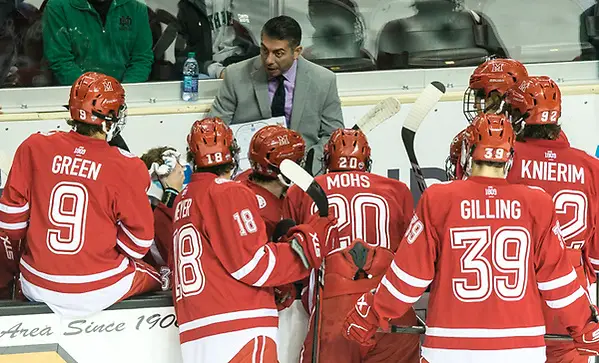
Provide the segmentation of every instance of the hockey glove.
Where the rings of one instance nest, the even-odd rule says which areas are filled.
[[[378,329],[380,320],[377,314],[373,308],[374,296],[373,292],[367,292],[358,299],[354,307],[347,315],[343,324],[343,328],[342,334],[346,339],[354,341],[363,346],[373,346],[376,342],[374,336]],[[386,325],[384,328],[388,328]]]
[[[287,308],[292,305],[295,300],[297,294],[295,286],[293,283],[280,286],[274,288],[275,300],[278,311],[285,310],[283,309]]]
[[[591,320],[583,327],[582,331],[572,335],[573,341],[574,339],[574,344],[578,351],[580,355],[585,356],[595,356],[599,355],[599,325],[597,321],[597,308],[594,304],[590,306],[592,313]]]
[[[338,237],[338,232],[336,227],[337,221],[333,216],[325,217],[321,217],[314,215],[308,221],[308,223],[293,227],[288,231],[287,240],[291,243],[294,250],[299,256],[306,268],[312,268],[317,269],[321,266],[322,261],[331,249]]]

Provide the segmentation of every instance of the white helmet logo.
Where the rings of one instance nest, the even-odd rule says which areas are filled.
[[[110,92],[114,91],[111,81],[105,81],[107,80],[103,81],[104,91],[105,92]]]
[[[492,66],[492,72],[503,72],[504,64],[500,63],[494,63]]]

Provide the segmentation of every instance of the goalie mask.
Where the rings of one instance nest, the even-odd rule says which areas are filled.
[[[546,76],[538,77],[527,77],[523,79],[511,88],[506,94],[505,102],[507,111],[511,119],[518,134],[526,125],[538,125],[557,124],[561,114],[561,93],[559,88],[555,82],[550,78]]]
[[[100,73],[92,72],[87,72],[80,76],[74,83],[70,92],[69,107],[70,115],[72,120],[92,125],[103,125],[103,130],[106,134],[106,140],[109,141],[122,131],[126,122],[126,114],[125,91],[121,84],[114,78]]]
[[[187,138],[189,150],[193,155],[196,168],[204,168],[233,163],[237,168],[238,160],[239,148],[235,139],[232,131],[221,119],[214,117],[210,117],[195,121]]]
[[[469,147],[469,153],[468,168],[472,161],[504,163],[504,171],[506,176],[511,166],[513,155],[513,147],[515,140],[515,135],[510,121],[505,115],[485,114],[481,114],[474,119],[472,126],[472,143]]]
[[[469,85],[464,94],[463,101],[463,112],[468,121],[472,123],[475,117],[480,113],[495,113],[501,110],[504,96],[508,89],[523,78],[528,76],[527,71],[523,64],[515,60],[509,59],[491,59],[478,66],[474,71],[470,78]]]
[[[467,161],[468,155],[467,151],[472,142],[472,125],[470,125],[458,133],[453,139],[450,145],[449,155],[446,160],[445,165],[446,174],[449,181],[463,179],[464,176],[470,174],[467,168]]]
[[[330,171],[358,171],[369,172],[371,167],[371,160],[370,158],[371,150],[366,137],[362,131],[351,129],[337,129],[332,134],[328,142],[324,147],[324,169]]]
[[[253,172],[266,177],[278,178],[284,185],[290,185],[289,181],[280,174],[279,166],[283,160],[290,159],[303,167],[305,148],[305,142],[299,133],[279,125],[271,125],[262,128],[255,133],[250,142],[248,155],[252,168]]]

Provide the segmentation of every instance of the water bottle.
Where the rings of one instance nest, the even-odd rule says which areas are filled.
[[[183,66],[182,101],[196,101],[198,98],[198,85],[199,67],[198,63],[195,58],[195,52],[189,52],[188,57]]]

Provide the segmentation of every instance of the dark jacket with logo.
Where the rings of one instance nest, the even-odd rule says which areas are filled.
[[[94,71],[109,75],[124,83],[143,82],[147,80],[151,70],[153,60],[152,43],[152,36],[149,25],[147,5],[135,0],[113,0],[104,25],[96,10],[85,0],[49,0],[44,11],[43,26],[44,54],[59,85],[71,85],[83,72]]]

